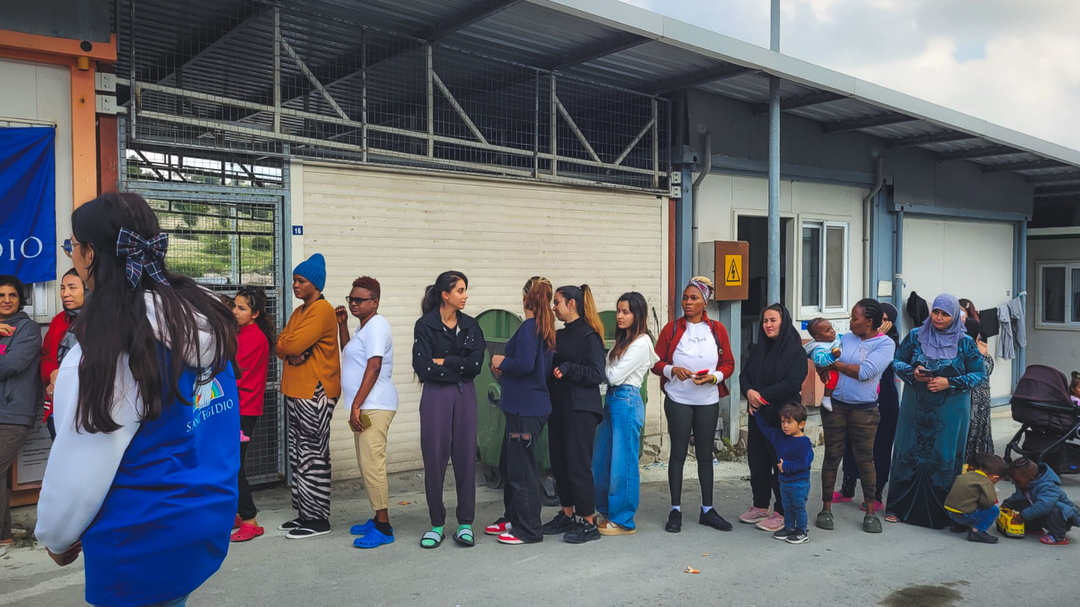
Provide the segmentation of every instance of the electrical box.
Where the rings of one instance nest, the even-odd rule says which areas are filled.
[[[749,293],[748,271],[749,267],[749,243],[745,241],[714,241],[713,245],[715,300],[722,301],[747,300]]]

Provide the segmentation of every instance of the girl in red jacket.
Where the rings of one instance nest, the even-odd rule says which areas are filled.
[[[63,310],[53,318],[43,341],[40,366],[41,379],[45,387],[45,407],[43,422],[47,424],[50,435],[54,439],[56,434],[52,414],[52,398],[59,366],[64,356],[76,342],[72,329],[74,321],[82,308],[86,292],[85,285],[74,268],[64,274],[61,280],[60,289]]]
[[[712,506],[713,488],[713,446],[718,419],[720,398],[729,394],[724,381],[734,372],[734,361],[726,328],[722,324],[707,317],[706,307],[713,294],[713,283],[708,277],[693,277],[682,294],[683,317],[667,324],[660,333],[655,350],[661,360],[652,367],[653,373],[661,377],[661,386],[665,394],[664,408],[668,423],[671,446],[668,472],[672,508],[665,528],[668,532],[679,533],[682,524],[681,501],[683,471],[692,432],[694,438],[702,501],[698,523],[725,532],[733,528]]]
[[[267,378],[270,349],[275,340],[272,321],[266,311],[266,295],[262,290],[251,287],[242,287],[234,298],[233,312],[240,326],[236,361],[240,371],[237,384],[240,401],[240,425],[241,429],[240,466],[238,477],[239,498],[238,509],[233,532],[230,538],[232,542],[245,542],[264,534],[264,528],[258,525],[256,518],[257,512],[247,480],[244,463],[247,451],[258,417],[262,415]]]

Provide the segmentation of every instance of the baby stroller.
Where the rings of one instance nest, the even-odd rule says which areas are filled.
[[[1068,391],[1069,381],[1063,373],[1051,367],[1040,365],[1030,365],[1020,379],[1010,401],[1013,419],[1023,425],[1006,447],[1005,460],[1010,461],[1013,452],[1038,462],[1044,462],[1058,474],[1080,474],[1080,409],[1070,400]]]

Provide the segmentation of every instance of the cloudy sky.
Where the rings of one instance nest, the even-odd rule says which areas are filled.
[[[1080,150],[1080,0],[781,0],[781,49],[783,53],[868,80],[1054,142]],[[628,3],[762,46],[769,45],[769,0],[622,0]]]

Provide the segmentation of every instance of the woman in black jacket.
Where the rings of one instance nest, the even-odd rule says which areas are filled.
[[[764,417],[770,426],[780,428],[779,411],[784,404],[801,402],[801,387],[808,373],[808,360],[799,332],[793,325],[789,312],[781,304],[773,304],[763,311],[757,341],[740,376],[741,392],[747,399],[749,409]],[[778,463],[774,448],[755,423],[748,423],[747,454],[750,471],[753,503],[750,509],[739,517],[742,523],[756,524],[759,529],[774,532],[784,527],[783,507],[781,502]],[[773,513],[769,515],[770,491],[775,499]]]
[[[422,305],[423,316],[415,323],[412,367],[424,387],[419,406],[421,448],[425,471],[425,489],[432,529],[422,536],[422,548],[435,548],[442,544],[446,512],[443,500],[443,488],[448,460],[453,461],[458,501],[456,514],[459,525],[454,535],[455,542],[467,546],[475,545],[472,526],[475,516],[476,484],[474,480],[477,438],[477,401],[473,379],[480,373],[486,350],[486,342],[477,321],[461,311],[466,306],[468,281],[463,273],[448,270],[439,275],[435,283],[427,288]]]
[[[552,405],[549,421],[549,438],[552,468],[562,509],[554,518],[543,526],[544,535],[564,534],[564,541],[577,544],[601,539],[595,523],[595,501],[593,477],[591,468],[596,430],[602,419],[602,401],[598,385],[605,382],[605,354],[603,340],[603,328],[589,285],[559,287],[554,294],[554,315],[566,325],[557,332],[552,376],[548,379]]]

